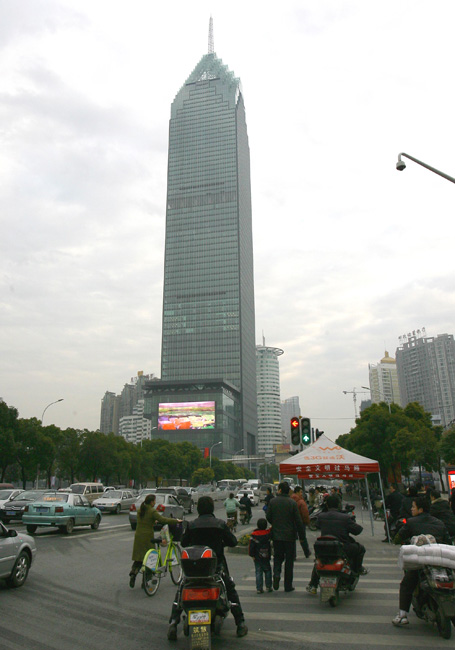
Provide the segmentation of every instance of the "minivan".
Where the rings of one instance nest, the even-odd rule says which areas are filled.
[[[91,503],[96,499],[102,496],[104,492],[104,486],[100,483],[96,483],[82,482],[73,484],[70,487],[71,492],[83,496]]]

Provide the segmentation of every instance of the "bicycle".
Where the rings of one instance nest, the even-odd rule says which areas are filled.
[[[142,566],[140,570],[142,573],[142,586],[147,596],[152,596],[157,592],[162,577],[169,571],[172,581],[175,585],[179,585],[182,579],[181,552],[180,546],[174,541],[174,537],[169,530],[169,539],[165,556],[163,561],[161,553],[161,546],[164,538],[152,538],[151,543],[157,545],[149,549],[144,557]]]

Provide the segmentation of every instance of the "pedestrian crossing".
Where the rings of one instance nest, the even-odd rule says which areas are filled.
[[[318,597],[309,594],[304,590],[310,579],[313,562],[299,555],[294,567],[294,592],[284,593],[282,578],[279,592],[256,594],[254,566],[250,558],[245,557],[245,562],[250,561],[249,569],[241,576],[234,575],[249,631],[248,636],[241,646],[247,648],[250,642],[255,649],[260,642],[265,649],[279,643],[281,647],[311,650],[334,648],[341,650],[364,648],[380,650],[386,646],[392,650],[406,646],[418,648],[446,648],[454,643],[443,639],[439,636],[436,628],[420,620],[411,612],[409,628],[404,629],[396,628],[390,623],[398,608],[398,593],[402,572],[397,565],[398,547],[388,546],[380,549],[376,539],[371,546],[377,547],[368,554],[368,540],[362,540],[367,547],[365,563],[370,572],[367,576],[361,577],[355,591],[347,594],[341,594],[339,605],[334,609],[327,603],[321,603]],[[233,575],[235,570],[229,561]]]

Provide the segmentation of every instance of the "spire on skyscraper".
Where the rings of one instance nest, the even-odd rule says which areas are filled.
[[[214,46],[213,25],[213,19],[210,15],[209,26],[208,49],[208,54],[213,54],[214,52]]]

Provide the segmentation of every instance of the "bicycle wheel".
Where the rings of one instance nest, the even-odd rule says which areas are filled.
[[[161,568],[162,567],[161,554],[157,552],[157,560],[156,565],[154,570],[150,569],[146,564],[143,567],[143,571],[142,586],[147,596],[153,596],[157,591],[159,587],[162,575]]]
[[[168,566],[170,575],[172,580],[175,585],[179,585],[182,579],[183,573],[181,563],[181,548],[177,545],[173,545],[173,552],[170,560]]]

